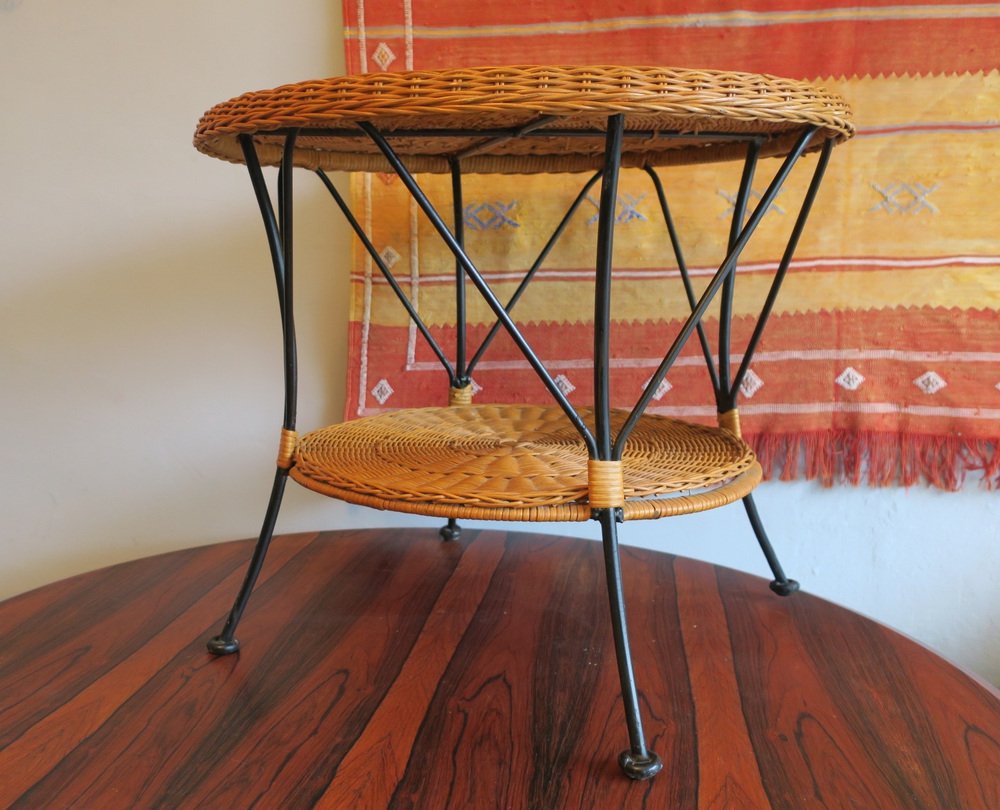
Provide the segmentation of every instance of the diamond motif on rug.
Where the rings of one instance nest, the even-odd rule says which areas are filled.
[[[657,387],[652,396],[654,400],[659,401],[674,387],[665,377]],[[644,391],[652,380],[652,376],[643,383],[643,389]]]
[[[752,369],[748,369],[740,386],[740,391],[742,395],[748,399],[752,398],[765,383]]]
[[[386,246],[380,254],[381,258],[387,267],[391,269],[401,258],[401,255],[391,246]]]
[[[387,380],[383,378],[371,389],[371,393],[380,404],[384,404],[391,397],[394,392],[394,390]]]
[[[947,384],[945,380],[934,371],[928,371],[913,380],[913,384],[927,394],[933,394],[945,387]]]
[[[396,60],[396,56],[389,46],[384,42],[380,42],[377,47],[372,56],[373,59],[383,71],[386,71],[391,63]]]
[[[849,391],[854,391],[858,389],[865,380],[865,377],[852,367],[848,366],[835,379],[836,384]]]
[[[875,183],[871,183],[872,188],[884,199],[868,210],[869,212],[882,211],[892,214],[915,214],[926,209],[932,213],[939,213],[939,209],[932,203],[927,200],[927,196],[939,188],[940,182],[929,187],[917,182],[912,183],[892,182],[883,187]]]
[[[512,211],[518,204],[518,200],[507,203],[499,201],[475,203],[465,206],[464,213],[464,220],[467,226],[476,231],[487,230],[498,230],[505,227],[519,228],[520,224],[510,215]]]
[[[725,219],[731,217],[735,210],[735,207],[738,201],[738,193],[731,193],[722,189],[717,189],[717,194],[723,198],[729,203],[729,207],[719,215],[719,219]],[[777,205],[774,199],[764,213],[766,214],[773,211],[778,214],[784,215],[786,211],[778,205]],[[761,201],[763,194],[754,190],[750,190],[749,197],[749,201]],[[780,189],[775,196],[775,199],[783,193],[785,189]]]
[[[563,394],[567,396],[573,391],[576,390],[576,386],[572,384],[570,380],[564,375],[560,374],[555,377],[554,381],[556,385]]]
[[[617,196],[615,222],[621,225],[629,223],[634,220],[647,221],[647,217],[637,208],[645,198],[646,194],[635,196],[626,193],[622,193]],[[598,223],[600,212],[600,202],[589,195],[585,199],[598,211],[587,222],[588,226]]]

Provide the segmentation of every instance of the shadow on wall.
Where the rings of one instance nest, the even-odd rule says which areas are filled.
[[[0,398],[0,410],[12,429],[3,446],[4,467],[11,472],[4,497],[6,530],[0,542],[6,562],[0,578],[0,594],[8,595],[70,574],[120,560],[192,544],[255,534],[271,479],[282,410],[280,326],[274,282],[262,229],[247,183],[247,205],[236,220],[229,211],[194,231],[144,244],[131,239],[123,250],[46,268],[46,275],[20,281],[20,288],[0,301],[0,342],[4,347],[5,382]],[[330,239],[349,244],[324,191],[303,185],[299,198],[297,231],[319,235],[296,245],[297,319],[302,345],[304,425],[340,419],[345,362],[348,263],[331,260]]]

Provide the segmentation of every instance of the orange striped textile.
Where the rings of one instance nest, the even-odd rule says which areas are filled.
[[[1000,5],[991,3],[875,1],[856,6],[782,0],[677,3],[592,0],[458,3],[445,0],[344,0],[345,48],[350,72],[532,63],[661,65],[759,72],[815,81],[849,100],[859,135],[834,151],[831,166],[742,392],[741,423],[769,476],[879,485],[925,482],[947,489],[959,488],[972,471],[989,486],[1000,486],[1000,205]],[[632,407],[688,309],[654,190],[643,171],[624,171],[619,187],[613,303],[613,398],[619,407]],[[353,257],[347,418],[395,408],[447,404],[447,377],[363,249]],[[592,400],[592,305],[597,191],[589,196],[512,314],[573,403],[584,407]],[[501,299],[510,294],[584,181],[583,174],[467,177],[463,212],[468,250]],[[393,175],[355,175],[353,199],[376,245],[443,346],[455,346],[454,261]],[[660,170],[694,282],[706,283],[723,257],[741,164],[713,164]],[[811,157],[774,202],[738,267],[733,342],[735,364],[759,312],[816,158]],[[508,338],[499,336],[473,373],[477,402],[548,402],[548,394]],[[701,350],[693,339],[655,395],[651,412],[714,423],[714,404]],[[419,181],[443,214],[451,215],[449,178],[423,175]],[[470,299],[470,342],[474,348],[492,323],[486,306]],[[763,162],[753,192],[762,192],[778,161]],[[718,315],[710,310],[705,329],[715,335]]]

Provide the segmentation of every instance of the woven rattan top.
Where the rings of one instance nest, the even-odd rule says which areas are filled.
[[[809,148],[817,148],[828,138],[843,140],[854,132],[846,101],[820,87],[799,81],[745,73],[653,67],[590,67],[518,66],[363,74],[300,83],[246,94],[214,107],[203,116],[195,133],[195,146],[206,154],[238,163],[244,159],[236,136],[254,134],[262,164],[278,165],[284,131],[300,128],[294,162],[301,167],[358,171],[388,171],[389,165],[356,123],[367,120],[385,134],[412,172],[448,172],[450,157],[460,156],[464,172],[526,173],[594,170],[600,166],[607,118],[616,113],[625,114],[624,166],[636,166],[715,161],[743,156],[747,137],[764,138],[761,155],[783,155],[808,126],[820,127]]]

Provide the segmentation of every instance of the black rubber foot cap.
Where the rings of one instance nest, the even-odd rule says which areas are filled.
[[[646,780],[653,777],[662,770],[663,764],[659,756],[652,751],[648,751],[646,757],[637,757],[629,751],[624,751],[619,758],[619,764],[626,775],[633,780]]]
[[[775,580],[769,584],[770,589],[775,593],[781,596],[788,596],[799,591],[800,587],[799,583],[794,580],[779,581]]]
[[[229,655],[238,652],[240,647],[239,643],[235,638],[227,640],[220,636],[216,636],[209,640],[206,645],[209,652],[217,656]]]
[[[457,523],[453,526],[449,525],[444,526],[438,531],[443,540],[448,541],[457,540],[461,535],[462,529]]]

